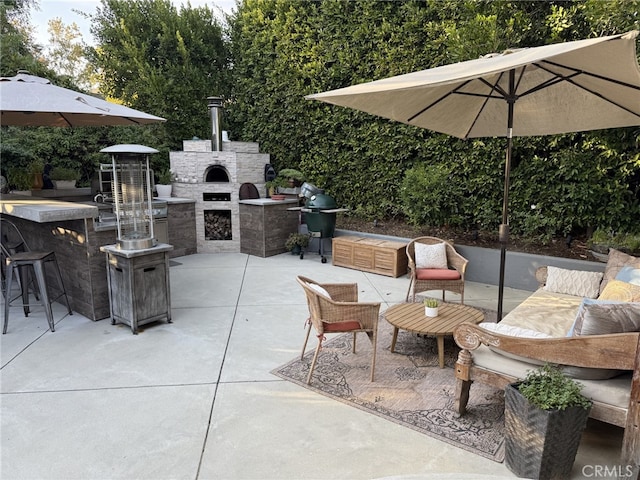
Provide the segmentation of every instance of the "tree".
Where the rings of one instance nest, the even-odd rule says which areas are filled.
[[[60,18],[54,18],[48,22],[49,42],[49,47],[46,51],[46,55],[45,59],[49,67],[60,75],[69,77],[77,85],[86,90],[91,90],[92,80],[92,70],[86,60],[85,51],[87,47],[82,40],[82,36],[76,23],[70,25],[65,25]]]
[[[118,99],[135,108],[152,113],[168,119],[163,127],[166,146],[172,149],[180,149],[184,139],[210,136],[209,118],[206,100],[208,96],[225,95],[227,90],[228,55],[226,43],[223,38],[221,25],[209,7],[194,8],[182,6],[179,11],[167,0],[103,0],[92,20],[91,32],[96,39],[96,47],[91,50],[91,58],[102,74],[101,92],[109,97]]]
[[[24,170],[32,159],[44,159],[59,166],[72,167],[83,172],[79,184],[87,187],[98,170],[99,163],[108,161],[107,156],[98,152],[106,145],[136,143],[152,145],[160,150],[160,154],[152,158],[153,168],[163,168],[168,161],[168,148],[164,139],[165,133],[162,126],[153,125],[142,127],[90,127],[68,128],[32,127],[17,127],[3,125],[0,130],[2,137],[0,144],[1,172],[5,177],[12,177],[9,173]],[[36,1],[15,1],[11,6],[8,1],[0,3],[0,16],[2,37],[0,42],[2,57],[1,70],[2,76],[14,76],[18,70],[28,70],[31,74],[47,78],[54,84],[75,90],[82,90],[71,76],[57,74],[47,66],[47,59],[34,44],[30,34],[29,9],[36,7]],[[55,31],[66,32],[70,34],[66,44],[73,49],[77,43],[74,28],[68,29],[59,22]],[[57,56],[64,57],[65,47],[61,48]],[[79,50],[74,49],[78,59],[80,58]],[[55,68],[65,68],[59,65]]]
[[[39,59],[40,48],[32,42],[31,29],[29,21],[29,9],[36,5],[35,0],[13,0],[0,2],[0,75],[5,76],[14,76],[18,70],[27,70],[33,74],[40,75],[51,73]]]

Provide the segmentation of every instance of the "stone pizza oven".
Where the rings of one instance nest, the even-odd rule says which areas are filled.
[[[212,119],[212,140],[191,139],[183,141],[183,151],[170,152],[170,167],[176,178],[173,183],[173,196],[195,200],[197,253],[240,253],[239,195],[241,184],[246,183],[253,183],[260,193],[265,191],[264,166],[270,163],[270,155],[259,152],[258,143],[228,141],[220,130],[220,100],[216,97],[210,97],[209,102]]]

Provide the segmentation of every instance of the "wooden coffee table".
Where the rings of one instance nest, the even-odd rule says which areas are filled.
[[[393,354],[399,329],[406,330],[413,333],[436,336],[437,341],[438,355],[440,368],[444,368],[444,337],[452,335],[455,327],[465,322],[477,324],[484,320],[484,312],[465,305],[446,303],[440,302],[437,317],[426,317],[423,303],[405,303],[391,306],[384,312],[383,316],[394,328],[391,350]]]

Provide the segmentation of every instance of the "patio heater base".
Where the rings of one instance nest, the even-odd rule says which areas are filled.
[[[158,321],[172,322],[171,313],[169,273],[169,252],[173,249],[173,245],[159,244],[152,248],[136,250],[120,250],[117,245],[108,245],[99,248],[107,254],[107,275],[109,292],[111,324],[122,323],[130,326],[133,334],[137,334],[139,326]]]

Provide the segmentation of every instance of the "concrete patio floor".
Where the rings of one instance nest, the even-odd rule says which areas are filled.
[[[308,314],[303,293],[294,276],[304,275],[321,282],[358,282],[361,301],[381,301],[384,309],[405,299],[408,278],[391,278],[321,263],[319,255],[309,254],[303,259],[287,254],[266,258],[237,254],[200,254],[172,259],[170,272],[173,324],[159,323],[145,326],[136,337],[126,325],[112,325],[108,319],[93,322],[77,314],[68,317],[63,306],[55,303],[56,332],[49,332],[42,307],[25,319],[20,308],[11,308],[8,332],[1,340],[1,479],[411,479],[514,478],[507,467],[279,379],[269,372],[300,354],[304,333],[304,321]],[[617,466],[623,430],[597,422],[589,422],[576,459],[572,478],[596,478],[596,468]],[[495,309],[497,287],[467,282],[465,304]],[[520,303],[530,292],[509,289],[505,290],[505,312]],[[458,295],[447,294],[447,300],[459,301]],[[316,348],[313,338],[308,348]]]

